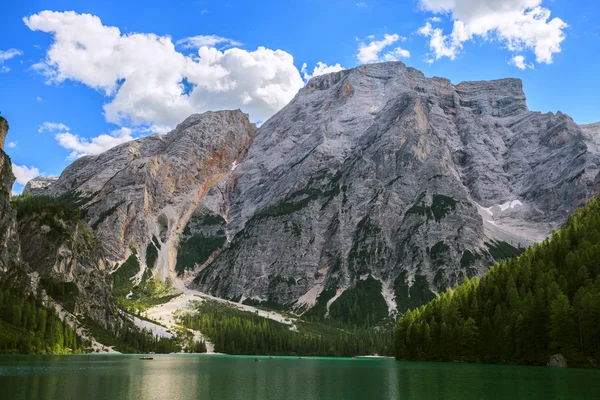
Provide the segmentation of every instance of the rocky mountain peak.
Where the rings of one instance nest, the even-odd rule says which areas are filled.
[[[58,180],[58,177],[52,176],[39,176],[29,181],[25,186],[22,193],[25,194],[40,195],[49,194],[49,187]]]
[[[0,150],[4,150],[6,135],[7,137],[8,130],[9,128],[7,120],[4,117],[0,116]]]

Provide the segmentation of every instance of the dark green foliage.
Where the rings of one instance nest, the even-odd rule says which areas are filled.
[[[289,325],[260,317],[252,313],[239,310],[218,302],[204,301],[197,305],[197,314],[184,314],[181,318],[182,324],[186,327],[200,331],[207,335],[215,345],[215,351],[230,354],[253,354],[320,356],[350,356],[372,354],[376,353],[384,355],[393,353],[393,340],[390,331],[382,329],[360,330],[347,329],[341,330],[327,325],[298,323],[298,332],[291,331]]]
[[[450,197],[442,195],[434,195],[432,198],[431,210],[436,221],[440,221],[442,219],[451,211],[455,209],[457,202],[456,200]]]
[[[592,366],[588,359],[600,359],[600,247],[600,199],[597,198],[571,216],[560,232],[554,232],[551,237],[527,250],[520,256],[495,266],[481,279],[468,279],[454,290],[448,290],[426,305],[408,312],[398,321],[396,333],[397,359],[446,361],[457,360],[492,363],[510,363],[536,365],[544,365],[552,354],[562,353],[570,366]],[[489,246],[503,256],[510,254],[508,245],[496,243]]]
[[[103,212],[91,226],[94,230],[95,229],[110,216],[125,202],[121,202],[114,205],[114,206],[107,210]]]
[[[387,261],[389,250],[386,245],[381,229],[376,224],[372,222],[368,215],[360,221],[354,234],[353,245],[348,255],[348,261],[349,267],[355,275],[363,275],[369,273],[370,270],[383,267]]]
[[[177,252],[177,259],[176,270],[178,274],[183,274],[188,269],[193,269],[196,264],[201,265],[217,250],[221,248],[225,243],[226,239],[224,236],[216,236],[206,237],[200,234],[197,234],[180,243]]]
[[[154,337],[150,331],[137,329],[131,322],[127,321],[113,332],[109,331],[91,319],[86,318],[84,324],[91,335],[99,342],[107,346],[114,346],[115,350],[124,353],[134,354],[147,353],[153,353],[166,354],[181,351],[181,347],[177,340],[157,337]]]
[[[200,224],[206,226],[217,225],[222,226],[220,225],[225,225],[226,223],[225,219],[220,215],[216,214],[204,214],[200,219]]]
[[[324,199],[324,205],[330,201],[341,192],[341,188],[340,184],[341,174],[339,171],[332,175],[327,171],[320,171],[310,179],[305,188],[289,195],[283,200],[272,206],[267,207],[255,215],[253,218],[275,217],[290,214],[302,209],[312,202],[318,199]]]
[[[134,284],[132,280],[135,275],[139,273],[140,269],[139,262],[135,253],[132,253],[129,257],[112,275],[113,277],[113,293],[116,297],[125,296],[133,289]]]
[[[143,318],[141,314],[149,308],[166,303],[178,295],[173,293],[173,287],[170,280],[163,282],[154,278],[152,268],[146,268],[139,284],[131,289],[131,296],[128,298],[122,294],[115,296],[119,307],[129,313],[137,316]]]
[[[448,259],[450,247],[442,241],[440,241],[433,246],[430,251],[430,255],[434,266],[443,266]]]
[[[448,213],[456,208],[457,201],[450,197],[437,194],[432,196],[432,204],[428,205],[423,199],[424,195],[421,195],[417,201],[407,212],[407,214],[415,214],[427,217],[427,219],[432,219],[439,223]]]
[[[461,258],[461,266],[463,269],[468,267],[475,263],[476,261],[481,259],[481,257],[477,252],[473,253],[469,250],[465,250]]]
[[[409,309],[417,307],[428,302],[435,298],[435,294],[431,290],[428,282],[425,276],[419,274],[415,275],[413,284],[410,287],[407,281],[407,272],[404,271],[396,278],[394,286],[398,313],[403,313]]]
[[[51,238],[61,239],[70,235],[69,231],[61,221],[68,223],[76,223],[80,220],[81,216],[80,210],[58,198],[44,195],[37,196],[27,195],[22,196],[15,196],[12,203],[17,211],[17,217],[19,221],[34,214],[39,215],[41,225],[49,226]]]
[[[328,301],[332,299],[335,295],[338,290],[334,287],[328,287],[319,294],[316,304],[305,313],[304,312],[303,316],[306,320],[315,321],[322,321],[325,317],[327,310],[327,305]]]
[[[161,248],[161,244],[160,241],[155,237],[157,236],[153,236],[152,239],[152,241],[158,250],[162,249]]]
[[[147,247],[146,252],[146,264],[148,268],[154,268],[157,260],[158,258],[158,251],[154,243],[150,242]]]
[[[370,276],[365,280],[360,280],[355,284],[346,289],[338,299],[331,304],[329,311],[330,318],[337,320],[349,325],[367,328],[375,325],[379,323],[388,316],[388,307],[382,295],[382,290],[381,283]]]
[[[75,305],[77,296],[79,292],[77,285],[73,282],[64,282],[58,281],[49,277],[42,277],[40,280],[41,287],[45,289],[48,295],[61,304],[69,311],[74,312]]]
[[[56,315],[54,311],[45,307],[32,296],[27,296],[23,293],[12,289],[0,290],[0,353],[25,354],[48,354],[79,353],[83,350],[81,340],[74,331]]]
[[[496,260],[503,260],[510,259],[521,254],[523,251],[523,249],[516,248],[509,244],[505,242],[498,242],[494,241],[493,243],[484,243],[488,249],[489,254]]]

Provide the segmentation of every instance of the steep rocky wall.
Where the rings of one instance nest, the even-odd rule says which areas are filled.
[[[20,263],[20,251],[18,235],[16,227],[16,213],[11,204],[11,197],[12,187],[15,180],[12,170],[12,164],[10,158],[4,151],[4,144],[9,128],[7,120],[0,116],[0,274],[7,271],[11,266]]]
[[[421,72],[397,62],[370,65],[313,78],[292,102],[262,126],[247,155],[230,177],[230,206],[227,218],[231,243],[194,281],[201,289],[226,298],[260,300],[306,307],[331,302],[350,285],[371,275],[381,282],[381,290],[390,310],[416,304],[440,290],[459,283],[464,277],[481,274],[495,261],[518,253],[517,248],[542,240],[576,207],[584,204],[597,190],[598,153],[578,126],[565,114],[544,114],[528,111],[520,79],[508,79],[486,82],[466,82],[456,85],[443,78],[426,78]]]
[[[50,186],[50,193],[70,199],[84,210],[86,220],[94,230],[101,243],[104,253],[114,268],[121,264],[129,255],[136,248],[141,262],[145,264],[146,250],[155,240],[160,248],[154,273],[163,280],[176,277],[175,266],[180,235],[204,196],[215,183],[226,179],[236,161],[241,159],[255,133],[255,126],[250,123],[247,116],[238,110],[213,112],[190,116],[167,135],[154,135],[124,144],[97,156],[80,158],[67,168],[56,182]],[[138,279],[144,274],[141,269]]]

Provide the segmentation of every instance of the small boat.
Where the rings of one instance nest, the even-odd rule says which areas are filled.
[[[148,357],[144,356],[139,358],[141,360],[153,360],[153,357]]]

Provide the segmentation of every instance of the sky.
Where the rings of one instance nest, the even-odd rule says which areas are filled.
[[[254,122],[263,122],[288,103],[310,77],[373,62],[399,60],[429,76],[444,76],[456,84],[462,81],[521,77],[530,109],[543,112],[564,112],[580,124],[600,122],[600,2],[594,0],[364,0],[228,1],[146,0],[142,1],[4,0],[0,28],[0,112],[11,124],[5,148],[12,160],[16,181],[13,191],[19,194],[27,180],[39,175],[56,176],[77,157],[96,154],[127,141],[153,133],[166,133],[191,114],[209,110],[242,109]]]

